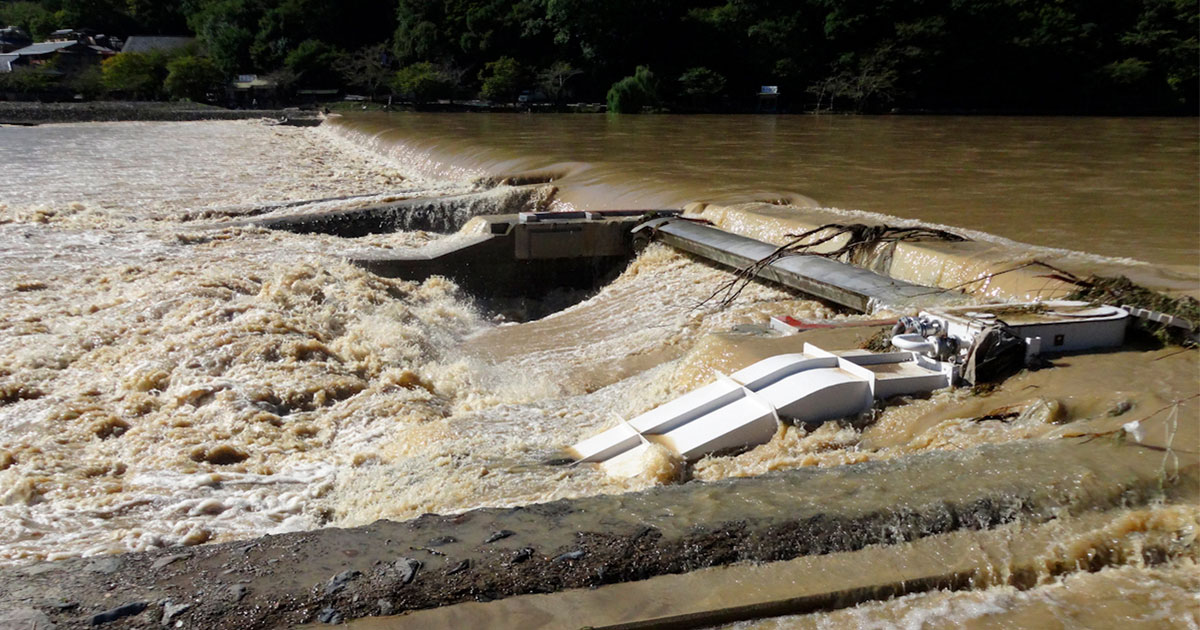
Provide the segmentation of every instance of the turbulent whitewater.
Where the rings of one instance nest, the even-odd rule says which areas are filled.
[[[7,160],[0,174],[0,562],[10,564],[229,540],[283,532],[633,490],[679,479],[681,463],[652,451],[637,478],[615,480],[594,467],[544,466],[576,440],[654,407],[726,371],[737,361],[738,326],[782,313],[805,318],[845,317],[828,306],[769,286],[751,285],[730,310],[701,304],[731,275],[656,245],[643,252],[620,277],[591,298],[541,321],[506,323],[440,277],[416,283],[380,278],[344,262],[349,254],[414,247],[452,236],[404,231],[354,238],[270,231],[239,222],[249,216],[323,211],[383,200],[474,193],[477,210],[498,212],[519,195],[535,209],[585,203],[551,182],[512,187],[460,154],[456,167],[443,155],[406,143],[402,152],[345,130],[288,128],[253,122],[83,124],[0,129]],[[1000,401],[974,401],[966,392],[945,392],[884,413],[871,426],[831,423],[811,433],[789,426],[766,445],[742,454],[704,459],[685,473],[701,481],[801,466],[833,466],[930,450],[1050,436],[1063,421],[1125,414],[1132,400],[1148,413],[1195,387],[1195,355],[1162,353],[1132,358],[1116,355],[1078,358],[1099,376],[1085,385],[1049,376],[1022,380],[1004,402],[1018,406],[1016,419],[1005,424],[972,421]],[[904,599],[883,611],[863,609],[835,623],[910,623],[916,609],[950,608],[961,620],[997,605],[1018,611],[1076,601],[1082,582],[1070,582],[1055,591]],[[1136,566],[1090,577],[1120,587],[1137,580],[1195,596],[1196,584],[1182,564],[1144,578]],[[1068,393],[1043,399],[1028,392],[1034,382]],[[306,205],[272,207],[271,202],[325,199]],[[652,177],[626,190],[659,190]],[[676,201],[676,188],[648,201]],[[529,164],[498,164],[516,173]]]

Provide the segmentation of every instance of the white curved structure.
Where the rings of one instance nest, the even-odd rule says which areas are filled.
[[[918,352],[923,354],[933,352],[936,348],[935,343],[916,333],[894,335],[891,340],[892,345],[902,350],[914,352]]]
[[[780,420],[813,423],[854,415],[870,408],[874,399],[935,390],[951,385],[952,367],[909,352],[877,354],[854,350],[839,356],[806,343],[803,353],[778,355],[763,360],[574,445],[570,452],[582,462],[603,462],[637,456],[650,442],[659,444],[685,459],[693,460],[713,452],[765,443],[775,434]]]
[[[963,356],[952,356],[946,363],[924,355],[938,351],[939,341],[948,336],[957,341],[948,348],[962,348],[956,355],[967,355],[978,334],[1001,320],[1014,337],[1024,338],[1027,357],[1043,351],[1066,352],[1121,345],[1128,312],[1111,306],[1096,307],[1082,302],[1050,301],[1041,303],[993,305],[947,308],[920,314],[918,329],[926,332],[895,335],[891,342],[905,351],[879,354],[856,349],[835,354],[806,343],[802,353],[777,355],[758,362],[574,445],[569,451],[581,462],[601,462],[612,475],[638,474],[640,457],[654,443],[684,459],[693,460],[711,453],[769,442],[782,420],[811,424],[854,415],[870,408],[874,399],[928,392],[952,385]]]

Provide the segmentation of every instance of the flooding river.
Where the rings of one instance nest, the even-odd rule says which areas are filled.
[[[0,551],[3,564],[245,538],[270,533],[641,489],[677,479],[680,462],[647,460],[642,475],[617,480],[592,467],[549,467],[540,464],[580,438],[677,397],[735,366],[745,344],[730,329],[780,313],[812,318],[840,317],[828,306],[776,288],[753,284],[729,310],[696,307],[731,275],[654,245],[598,295],[544,320],[522,324],[499,323],[443,278],[414,283],[379,278],[343,262],[347,254],[420,246],[442,236],[412,231],[357,238],[284,233],[231,224],[268,203],[366,194],[365,201],[424,195],[474,195],[472,208],[505,208],[520,191],[485,177],[538,171],[555,175],[531,197],[585,207],[639,207],[762,199],[864,210],[955,225],[1044,246],[1073,248],[1196,271],[1197,247],[1197,140],[1194,120],[770,117],[405,115],[356,117],[314,130],[244,122],[75,124],[0,130]],[[689,474],[704,481],[803,466],[832,466],[995,442],[1060,437],[1062,424],[1085,427],[1145,417],[1194,392],[1199,378],[1195,351],[1135,349],[1073,360],[1061,370],[1022,376],[989,399],[948,391],[886,411],[869,427],[829,424],[811,433],[789,426],[770,443],[739,456],[705,458]],[[1118,585],[1171,583],[1194,595],[1194,582],[1141,567],[1113,573]],[[971,600],[913,599],[868,617],[886,620]],[[981,599],[1024,615],[1040,598],[985,595]],[[275,214],[336,209],[360,201],[325,201],[276,210]],[[1017,410],[1011,423],[974,422],[995,407]],[[1197,406],[1174,407],[1175,423],[1195,421]]]
[[[746,116],[439,115],[354,115],[345,125],[378,149],[400,155],[429,174],[546,172],[557,175],[563,201],[589,208],[677,207],[691,201],[726,202],[779,199],[866,211],[979,230],[1017,241],[1194,268],[1200,263],[1200,141],[1195,118],[1141,118]]]

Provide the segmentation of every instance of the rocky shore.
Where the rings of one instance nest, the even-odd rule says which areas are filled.
[[[80,122],[143,121],[236,120],[267,118],[300,124],[319,124],[321,118],[314,112],[295,109],[275,109],[233,110],[195,103],[175,102],[147,102],[101,101],[70,103],[50,103],[7,101],[0,101],[0,125],[9,124],[27,125]]]

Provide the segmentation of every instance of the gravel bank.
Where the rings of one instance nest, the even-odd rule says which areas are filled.
[[[303,112],[297,109],[233,110],[193,103],[100,101],[73,103],[48,103],[0,101],[0,124],[40,124],[82,122],[145,121],[235,120],[269,118],[274,119],[319,121],[315,112]]]

